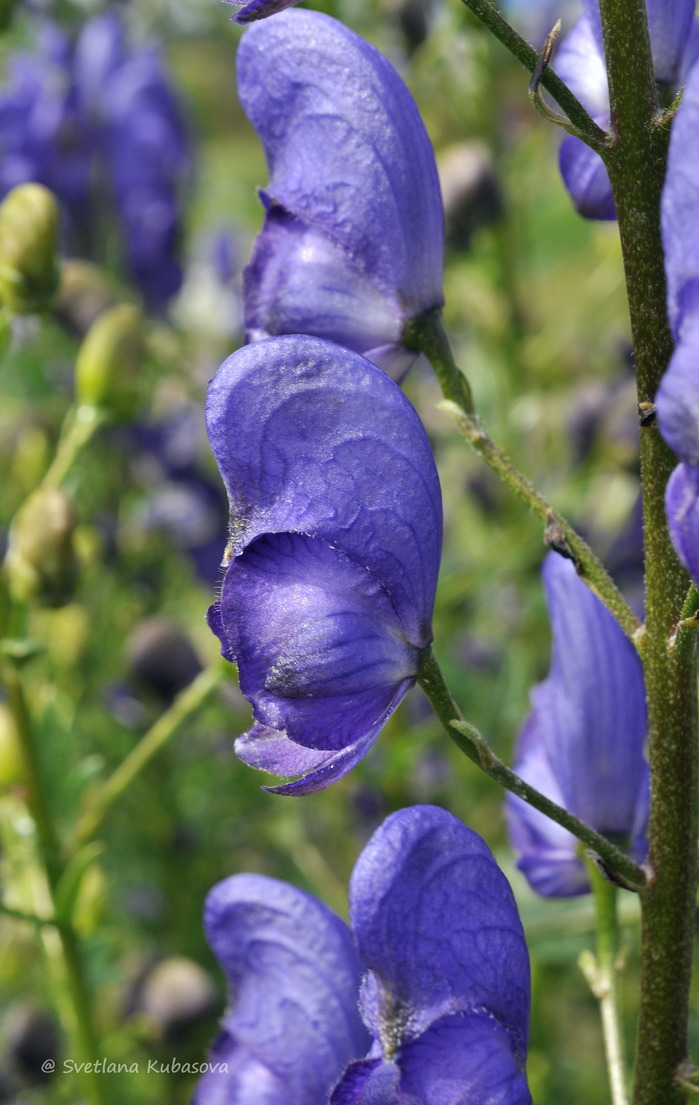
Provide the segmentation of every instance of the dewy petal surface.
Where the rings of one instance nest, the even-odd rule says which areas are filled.
[[[553,636],[551,669],[546,680],[532,690],[532,711],[523,729],[514,759],[516,772],[604,835],[631,837],[630,850],[635,854],[642,850],[648,797],[648,767],[643,755],[647,724],[643,675],[639,657],[610,613],[578,577],[572,563],[551,552],[544,562],[543,575]],[[543,893],[574,894],[586,889],[586,883],[576,890],[575,870],[564,862],[566,846],[573,861],[576,843],[553,824],[547,831],[546,820],[534,814],[518,799],[507,795],[508,814],[515,845],[524,848],[520,865],[524,871],[534,873],[532,884]]]
[[[367,360],[331,343],[303,337],[285,337],[259,342],[239,350],[220,367],[207,396],[207,425],[210,442],[228,493],[232,517],[231,550],[236,556],[259,535],[284,532],[303,533],[322,539],[373,575],[387,594],[408,643],[421,649],[431,642],[431,622],[441,546],[441,500],[438,477],[427,437],[416,413],[397,386]]]
[[[270,171],[267,201],[327,237],[375,286],[400,317],[407,319],[442,304],[443,214],[434,154],[414,101],[396,72],[377,50],[340,23],[321,13],[295,10],[248,28],[240,44],[237,64],[240,99],[265,148]]]
[[[200,1105],[215,1105],[228,1099],[217,1088],[240,1090],[240,1079],[248,1077],[249,1094],[229,1098],[241,1105],[301,1105],[325,1101],[349,1062],[365,1054],[371,1043],[356,1010],[361,969],[346,925],[317,900],[287,884],[261,875],[237,875],[215,886],[205,906],[205,927],[208,940],[223,968],[231,985],[233,1006],[224,1019],[224,1032],[212,1061],[238,1050],[239,1064],[234,1068],[238,1084],[228,1075],[209,1072],[202,1085],[207,1090]]]
[[[374,974],[374,983],[363,995],[363,1016],[389,1053],[424,1031],[444,1015],[472,1011],[497,1020],[508,1038],[517,1063],[523,1066],[528,1036],[529,1000],[529,963],[523,932],[510,887],[483,840],[446,811],[432,806],[419,806],[393,813],[376,832],[358,860],[350,883],[350,913],[356,945],[361,958]]]

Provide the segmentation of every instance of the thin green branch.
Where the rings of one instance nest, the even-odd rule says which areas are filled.
[[[564,112],[580,137],[594,149],[602,149],[608,145],[609,137],[590,116],[584,107],[571,91],[550,68],[545,68],[541,75],[541,84],[554,98]],[[535,72],[539,63],[539,55],[507,21],[489,0],[461,0],[473,13],[517,59],[531,73]]]
[[[490,777],[511,792],[569,831],[601,858],[607,869],[617,877],[620,884],[631,890],[640,890],[645,882],[645,873],[617,847],[594,830],[521,779],[495,755],[477,729],[464,720],[446,685],[438,663],[429,649],[423,657],[418,681],[446,732],[463,753]]]
[[[231,672],[230,663],[218,659],[200,673],[193,682],[178,695],[168,710],[156,721],[131,752],[91,797],[79,820],[69,846],[70,853],[73,854],[95,836],[109,810],[150,762],[170,740],[185,722],[196,713],[221,683],[225,674]]]
[[[413,321],[404,334],[405,343],[422,352],[432,364],[446,400],[442,406],[452,413],[462,434],[488,465],[528,508],[544,523],[547,542],[572,559],[580,576],[611,612],[625,633],[640,651],[643,641],[643,626],[618,589],[602,564],[588,545],[567,520],[542,496],[487,434],[476,411],[471,389],[456,364],[439,312],[430,312]]]
[[[587,865],[595,903],[597,944],[596,955],[584,952],[580,959],[580,966],[599,1004],[612,1101],[612,1105],[629,1105],[628,1086],[619,987],[620,972],[623,961],[617,912],[618,888],[606,880],[593,861],[588,860]]]
[[[10,661],[5,661],[2,667],[3,681],[8,704],[12,712],[19,743],[28,808],[36,828],[42,862],[51,896],[52,910],[56,891],[63,873],[58,836],[54,828],[48,796],[48,787],[44,784],[32,722],[19,672]],[[67,987],[71,1000],[72,1031],[76,1053],[87,1065],[83,1075],[88,1099],[95,1105],[107,1105],[103,1080],[93,1074],[89,1065],[100,1052],[94,1025],[91,998],[78,939],[70,921],[56,919],[55,928],[58,938]]]
[[[56,488],[62,484],[79,455],[94,435],[109,419],[106,411],[86,404],[82,404],[71,408],[64,422],[57,450],[53,460],[42,481],[43,487]]]
[[[55,919],[52,917],[44,917],[18,909],[8,905],[0,898],[0,915],[13,919],[17,921],[26,923],[38,928],[46,926],[51,926],[55,925]]]

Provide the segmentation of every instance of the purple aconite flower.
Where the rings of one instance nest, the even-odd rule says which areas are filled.
[[[413,99],[395,71],[376,49],[334,19],[312,11],[293,11],[247,29],[238,50],[238,85],[241,102],[264,145],[271,180],[261,195],[266,218],[244,278],[246,328],[249,342],[270,335],[305,333],[328,338],[368,357],[399,380],[417,356],[401,342],[408,321],[442,304],[443,218],[438,178],[432,148]]]
[[[610,126],[610,106],[600,16],[597,0],[583,0],[584,14],[564,40],[555,58],[555,71],[581,101],[595,121],[605,130]],[[699,51],[699,22],[694,17],[694,0],[646,0],[655,72],[663,100],[669,102],[672,95],[684,82]],[[560,167],[564,182],[578,211],[586,217],[596,219],[615,219],[615,208],[607,172],[599,155],[578,138],[568,135],[563,141],[560,152]]]
[[[280,775],[304,775],[299,781],[270,789],[298,795],[322,788],[349,771],[363,756],[416,677],[422,652],[431,643],[431,618],[440,558],[442,523],[439,481],[426,434],[414,409],[395,384],[371,362],[335,344],[316,339],[293,336],[265,340],[237,351],[221,366],[208,391],[207,431],[230,501],[231,529],[220,601],[210,609],[210,624],[222,643],[222,655],[238,663],[241,689],[253,706],[256,725],[236,742],[236,752],[245,762]]]
[[[182,282],[178,254],[181,217],[180,198],[191,160],[180,109],[157,50],[146,47],[131,49],[126,40],[123,24],[116,12],[106,12],[89,19],[74,42],[51,23],[44,24],[36,54],[9,57],[9,81],[0,94],[0,197],[20,182],[37,181],[52,189],[62,205],[65,228],[65,250],[70,254],[102,260],[115,223],[126,268],[138,285],[150,309],[161,311]]]
[[[236,875],[213,888],[204,911],[207,936],[228,977],[235,998],[211,1057],[212,1068],[201,1080],[194,1105],[386,1105],[531,1105],[524,1070],[528,1037],[529,967],[526,945],[511,890],[482,839],[442,808],[419,806],[397,811],[376,831],[357,862],[350,884],[351,931],[314,898],[282,882],[256,875]]]
[[[648,769],[643,753],[647,724],[643,675],[639,657],[610,613],[578,577],[572,563],[551,552],[544,562],[543,575],[553,633],[552,661],[548,677],[531,691],[532,710],[521,732],[515,756],[515,769],[523,779],[604,835],[616,841],[640,862],[645,858],[645,829],[648,805]],[[574,836],[519,799],[508,795],[507,808],[511,841],[519,856],[518,864],[534,889],[544,896],[562,897],[585,893],[590,887]]]
[[[224,0],[224,2],[234,4],[240,9],[232,18],[233,23],[244,24],[256,21],[278,13],[299,2],[299,0]]]
[[[666,178],[662,199],[661,214],[668,295],[668,313],[676,347],[660,386],[656,400],[659,426],[664,438],[681,460],[667,487],[666,507],[671,536],[679,555],[695,580],[699,580],[699,220],[699,162],[697,139],[699,132],[699,63],[692,71],[672,126]]]

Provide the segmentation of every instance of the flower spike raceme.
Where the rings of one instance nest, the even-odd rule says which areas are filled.
[[[401,343],[408,322],[442,305],[444,234],[442,204],[434,155],[416,105],[397,73],[376,49],[339,22],[315,11],[291,11],[248,29],[240,42],[237,64],[239,97],[263,143],[271,179],[261,194],[266,218],[244,276],[245,323],[249,342],[270,335],[304,333],[333,340],[368,357],[399,381],[418,355]]]
[[[552,663],[548,677],[532,690],[532,710],[519,736],[514,768],[521,777],[607,837],[621,843],[637,861],[644,861],[646,847],[645,832],[648,809],[648,768],[643,753],[647,724],[643,674],[639,657],[611,614],[577,576],[573,563],[551,552],[544,562],[543,575],[553,633]],[[566,897],[589,891],[588,875],[579,854],[579,843],[569,832],[509,793],[507,803],[510,837],[519,857],[518,864],[534,889],[543,896]]]
[[[587,109],[595,121],[605,130],[610,126],[610,107],[600,15],[597,0],[583,0],[584,13],[561,45],[555,59],[555,71]],[[699,22],[694,16],[694,0],[646,0],[656,79],[667,100],[684,82],[699,52]],[[579,138],[569,135],[564,138],[560,151],[560,169],[564,182],[579,213],[588,218],[608,220],[616,218],[615,206],[606,169],[599,155]]]
[[[298,781],[269,789],[288,794],[305,794],[326,786],[349,771],[365,753],[417,676],[422,654],[432,641],[431,622],[441,548],[442,520],[439,481],[426,434],[412,406],[388,376],[364,358],[330,342],[296,335],[257,342],[234,353],[221,367],[210,386],[207,401],[207,432],[229,496],[232,521],[221,598],[210,610],[210,625],[222,643],[222,655],[238,663],[241,689],[253,706],[256,725],[236,742],[236,752],[246,763],[283,776],[303,775]]]
[[[666,509],[671,536],[677,552],[695,581],[699,581],[699,373],[697,369],[699,358],[699,201],[697,139],[699,132],[699,67],[698,63],[692,70],[672,127],[665,184],[662,197],[661,216],[668,295],[668,313],[676,347],[660,385],[656,400],[659,427],[664,438],[681,460],[669,480],[666,492]]]
[[[212,1067],[199,1084],[194,1105],[215,1105],[223,1101],[248,1105],[411,1105],[532,1105],[524,1071],[528,1036],[530,963],[512,891],[484,842],[448,812],[429,805],[398,810],[375,832],[357,862],[350,884],[351,931],[317,900],[287,884],[260,875],[235,875],[212,889],[204,911],[207,936],[231,983],[234,1001],[212,1055]],[[368,969],[360,988],[360,972]]]

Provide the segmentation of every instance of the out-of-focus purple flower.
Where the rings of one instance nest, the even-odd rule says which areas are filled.
[[[544,562],[543,575],[553,633],[552,661],[548,677],[531,691],[532,709],[519,737],[514,768],[526,781],[604,835],[618,843],[641,863],[645,857],[645,829],[648,807],[648,769],[643,753],[647,724],[644,682],[639,657],[610,613],[578,577],[572,563],[551,552]],[[511,841],[519,856],[518,865],[534,889],[544,896],[563,897],[587,892],[589,884],[574,836],[519,799],[508,794],[507,809]]]
[[[464,1105],[531,1105],[524,1070],[528,1036],[529,968],[526,944],[511,891],[484,841],[445,810],[427,805],[397,811],[376,831],[358,860],[350,885],[351,931],[315,899],[284,883],[261,876],[237,875],[216,886],[208,897],[205,914],[207,936],[231,983],[234,1002],[211,1058],[215,1066],[200,1082],[194,1105],[316,1105],[329,1100],[332,1105]]]
[[[662,435],[681,461],[670,480],[666,494],[666,508],[671,536],[680,557],[695,581],[699,580],[699,399],[699,198],[697,143],[699,132],[699,67],[697,63],[691,73],[672,126],[666,178],[662,198],[661,215],[668,293],[668,313],[676,347],[660,385],[656,399],[658,422]]]
[[[261,194],[266,218],[244,278],[245,315],[248,341],[272,335],[305,333],[330,339],[368,357],[398,380],[417,357],[401,343],[404,328],[411,319],[442,305],[443,217],[438,178],[432,149],[414,101],[396,72],[377,50],[340,23],[318,12],[294,11],[246,30],[237,53],[239,97],[263,143],[270,171],[270,183]]]
[[[224,0],[224,2],[236,5],[240,10],[232,17],[232,21],[242,25],[259,20],[278,13],[299,2],[299,0]]]
[[[221,546],[227,531],[226,499],[217,480],[211,478],[202,462],[206,445],[201,408],[183,407],[158,424],[133,424],[126,429],[127,444],[133,452],[134,477],[148,494],[133,518],[136,528],[147,533],[155,531],[165,533],[176,547],[191,557],[200,576],[210,586],[220,581]]]
[[[148,47],[129,49],[121,19],[116,12],[105,12],[88,21],[74,43],[52,24],[44,24],[36,55],[16,55],[9,60],[9,82],[0,96],[0,196],[19,183],[32,180],[45,184],[57,195],[65,212],[66,251],[94,259],[116,213],[125,264],[151,309],[161,311],[182,282],[178,253],[180,229],[180,194],[189,170],[190,154],[181,112],[157,51]]]
[[[440,487],[429,443],[418,416],[397,386],[371,362],[333,343],[296,335],[257,342],[238,351],[221,366],[208,391],[207,432],[230,499],[231,527],[221,598],[210,610],[210,626],[222,642],[222,655],[238,663],[241,689],[253,706],[256,725],[236,742],[236,752],[246,763],[280,775],[304,775],[298,781],[269,789],[299,795],[322,788],[348,772],[366,752],[417,676],[422,653],[431,643],[431,620],[440,557],[442,524]]]
[[[610,126],[609,96],[598,0],[583,0],[584,13],[571,32],[563,41],[555,59],[555,71],[580,100],[595,121],[605,130]],[[699,52],[699,22],[694,17],[694,0],[646,0],[656,78],[666,99],[684,83]],[[578,211],[587,218],[609,220],[617,217],[607,172],[599,155],[578,138],[570,135],[563,139],[560,152],[560,167],[564,182]]]

